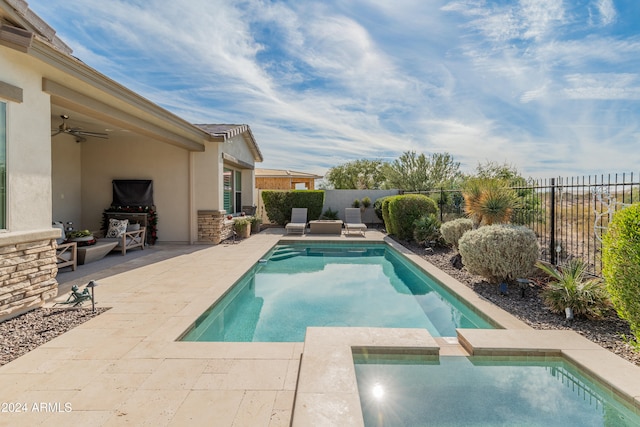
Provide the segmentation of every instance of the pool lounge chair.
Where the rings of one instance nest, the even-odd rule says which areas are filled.
[[[287,234],[292,233],[297,233],[304,234],[306,228],[307,222],[307,208],[292,208],[292,213],[290,222],[286,224],[285,229],[286,227]]]
[[[367,227],[361,220],[361,212],[359,208],[345,208],[345,224],[344,222],[345,229],[345,234],[350,234],[354,232],[361,233],[364,237]]]

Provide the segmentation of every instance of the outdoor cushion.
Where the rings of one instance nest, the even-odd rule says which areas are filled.
[[[128,219],[120,220],[111,218],[109,221],[109,225],[107,233],[105,237],[108,238],[117,238],[127,231]]]
[[[54,221],[52,224],[53,228],[57,228],[61,230],[61,237],[57,239],[56,240],[57,244],[59,245],[63,244],[66,239],[66,235],[64,225],[63,223],[58,221]]]

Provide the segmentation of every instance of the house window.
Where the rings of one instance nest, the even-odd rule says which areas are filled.
[[[6,111],[7,103],[0,101],[0,229],[6,229],[6,144],[7,134],[6,127],[7,122],[6,117]]]
[[[232,171],[229,169],[225,168],[223,172],[223,190],[224,206],[224,210],[228,213],[233,213],[233,201],[232,196],[233,192],[232,181],[232,176],[233,178]]]
[[[241,172],[239,171],[235,171],[235,180],[234,184],[235,196],[235,204],[236,212],[237,212],[241,211],[242,201],[241,194],[241,187],[242,189],[241,180]]]
[[[226,168],[225,167],[223,172],[224,200],[224,208],[227,213],[231,214],[240,212],[241,204],[241,172]]]

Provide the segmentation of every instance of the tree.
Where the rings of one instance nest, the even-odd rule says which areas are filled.
[[[506,182],[508,185],[513,187],[526,185],[527,181],[520,173],[515,166],[506,163],[502,164],[492,161],[488,161],[483,164],[479,163],[476,169],[476,176],[479,178],[491,179],[495,178]]]
[[[386,164],[384,168],[384,173],[386,180],[385,186],[388,188],[395,188],[407,191],[422,191],[435,189],[441,187],[450,188],[463,176],[459,170],[460,163],[454,161],[452,156],[447,153],[435,153],[431,155],[420,154],[418,155],[413,151],[409,151],[404,153],[390,164]]]
[[[330,169],[325,176],[325,180],[336,189],[380,189],[384,180],[384,176],[382,172],[383,161],[377,160],[372,160],[362,159],[349,162],[334,167]]]

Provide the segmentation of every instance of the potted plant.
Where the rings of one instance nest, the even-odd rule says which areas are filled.
[[[87,230],[79,230],[75,231],[67,232],[66,237],[68,242],[76,242],[80,246],[88,246],[92,245],[96,243],[96,241],[91,231]]]
[[[237,218],[234,222],[234,229],[240,238],[248,238],[250,235],[251,229],[250,225],[251,223],[250,219],[243,217]]]
[[[262,219],[256,216],[254,216],[250,218],[251,224],[251,232],[255,234],[256,233],[260,232],[262,221]]]

